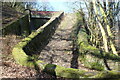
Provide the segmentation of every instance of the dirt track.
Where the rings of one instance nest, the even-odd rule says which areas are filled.
[[[82,66],[85,66],[78,60],[78,56],[79,56],[77,52],[75,52],[73,48],[74,48],[73,45],[73,41],[70,37],[71,33],[72,33],[74,24],[75,24],[76,18],[75,14],[68,14],[66,15],[65,15],[63,19],[57,29],[54,35],[53,35],[51,40],[45,48],[45,50],[44,48],[40,54],[39,59],[47,63],[55,64],[58,65],[63,66],[67,68],[76,68],[81,69],[92,72],[95,70],[91,70]]]
[[[73,14],[68,14],[70,15],[65,15],[65,16],[62,21],[58,27],[58,28],[55,33],[52,37],[51,41],[49,43],[45,48],[40,54],[40,55],[39,59],[45,61],[47,63],[51,63],[67,67],[70,67],[70,64],[72,56],[72,40],[70,39],[70,35],[72,31],[72,28],[75,22],[75,17],[74,19]]]

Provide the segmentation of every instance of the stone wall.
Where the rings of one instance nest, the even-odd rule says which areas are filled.
[[[22,65],[29,65],[30,67],[31,63],[33,65],[34,63],[33,62],[29,62],[29,60],[33,60],[35,52],[37,49],[42,50],[43,48],[48,42],[50,38],[53,34],[56,28],[57,28],[57,24],[59,24],[61,17],[62,19],[63,13],[64,12],[60,12],[59,15],[55,16],[54,16],[46,23],[42,26],[37,29],[37,30],[32,32],[31,34],[20,42],[14,47],[12,52],[13,56],[17,63],[18,63]]]
[[[63,12],[60,12],[59,14],[51,18],[49,21],[39,28],[34,32],[33,32],[27,37],[17,44],[13,49],[12,53],[15,60],[15,61],[21,65],[32,67],[33,67],[37,70],[39,70],[39,69],[47,73],[51,74],[55,76],[70,78],[74,78],[76,79],[81,78],[79,79],[84,78],[105,78],[109,76],[109,78],[115,78],[120,76],[119,72],[114,72],[113,74],[113,71],[111,72],[108,71],[99,73],[99,71],[97,76],[96,74],[98,73],[94,74],[96,73],[90,73],[90,74],[83,70],[79,69],[67,68],[60,66],[52,64],[47,64],[44,62],[37,59],[37,56],[33,56],[34,52],[32,54],[32,51],[34,51],[38,48],[40,48],[40,50],[44,47],[42,47],[45,43],[43,42],[49,41],[50,37],[49,36],[53,35],[54,32],[57,27],[57,23],[58,25],[63,15]]]
[[[30,31],[29,24],[29,20],[28,15],[25,15],[19,18],[4,26],[3,27],[0,31],[2,31],[2,35],[14,34],[17,35],[24,35],[25,36],[29,35]]]
[[[60,17],[62,16],[58,17],[52,17],[47,23],[40,27],[37,31],[42,31],[32,39],[26,46],[26,47],[23,48],[26,53],[27,54],[29,55],[34,54],[32,55],[37,54],[41,54],[36,52],[41,52],[41,51],[47,44],[50,40],[51,37],[54,33],[56,29],[57,28],[60,21]]]
[[[30,24],[31,32],[33,30],[37,30],[40,26],[44,25],[48,20],[39,18],[31,18],[30,20]]]
[[[87,37],[88,35],[86,33],[84,28],[81,28],[78,34],[77,33],[77,38],[76,43],[78,47],[80,55],[79,59],[84,65],[84,66],[88,67],[92,69],[101,70],[108,70],[109,68],[113,70],[118,70],[120,69],[119,64],[120,66],[120,56],[117,56],[111,53],[112,52],[107,53],[103,51],[102,51],[95,47],[90,45],[88,42]]]

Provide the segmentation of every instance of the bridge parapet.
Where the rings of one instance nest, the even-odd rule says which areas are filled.
[[[29,21],[29,15],[27,14],[25,15],[24,15],[14,20],[9,23],[8,23],[0,28],[0,34],[1,32],[3,36],[6,35],[12,34],[19,35],[23,35],[27,36],[31,33],[30,32],[29,24],[30,26]]]
[[[53,16],[55,16],[53,15],[60,12],[57,11],[31,11],[31,17],[34,18],[51,18]]]
[[[16,62],[20,64],[25,66],[29,66],[33,67],[34,65],[34,57],[32,56],[36,55],[35,53],[36,49],[37,49],[39,48],[41,51],[48,42],[50,38],[53,34],[55,30],[56,29],[58,24],[59,24],[61,17],[62,19],[63,13],[64,12],[59,12],[59,15],[55,17],[54,16],[46,23],[42,26],[37,29],[37,30],[33,32],[27,37],[17,44],[13,49],[12,53],[14,58]],[[33,59],[33,63],[32,61]]]
[[[42,61],[41,61],[36,58],[38,57],[33,55],[35,54],[34,52],[34,50],[35,52],[38,47],[44,48],[40,46],[42,46],[46,44],[47,43],[42,43],[48,41],[49,41],[50,37],[49,36],[53,35],[53,33],[57,27],[58,24],[55,23],[59,23],[61,18],[62,18],[63,14],[63,12],[60,12],[59,15],[57,15],[53,17],[46,23],[34,32],[31,33],[28,37],[24,39],[19,43],[15,46],[12,52],[13,56],[17,63],[21,64],[22,65],[31,67],[35,67],[36,70],[40,68],[42,70],[50,74],[62,77],[71,78],[77,78],[75,79],[80,78],[102,78],[106,77],[106,73],[108,77],[110,75],[114,74],[112,75],[119,74],[116,76],[120,76],[120,72],[117,72],[117,73],[113,71],[109,72],[110,71],[102,72],[98,72],[98,75],[97,75],[93,73],[90,74],[83,70],[70,68],[67,68],[52,64],[47,64]]]

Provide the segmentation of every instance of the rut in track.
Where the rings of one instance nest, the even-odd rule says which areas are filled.
[[[64,16],[64,17],[57,29],[52,37],[51,41],[48,44],[42,51],[40,54],[39,59],[47,63],[55,64],[58,65],[63,66],[67,68],[71,68],[69,67],[76,68],[81,69],[81,68],[88,71],[88,70],[90,71],[92,71],[82,66],[83,65],[79,62],[81,61],[78,61],[78,54],[77,56],[74,52],[76,51],[73,51],[73,42],[71,38],[70,39],[70,35],[73,29],[73,27],[76,21],[76,17],[75,14],[67,14],[65,15]]]

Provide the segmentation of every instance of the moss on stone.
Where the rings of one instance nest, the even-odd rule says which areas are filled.
[[[85,75],[86,71],[78,69],[71,68],[67,68],[60,66],[52,64],[47,64],[45,65],[44,66],[43,72],[44,71],[48,73],[56,76],[70,78],[80,78],[85,77],[83,78],[88,77],[91,75],[86,74]]]
[[[115,55],[111,53],[109,53],[103,52],[103,54],[102,56],[99,49],[95,47],[90,45],[88,42],[87,36],[86,32],[85,32],[81,30],[80,31],[77,37],[78,37],[77,42],[77,43],[79,47],[80,52],[89,52],[89,54],[91,54],[99,58],[103,58],[103,56],[107,59],[117,61],[115,62],[120,62],[120,57]]]
[[[17,63],[18,63],[25,66],[34,66],[34,63],[36,63],[35,57],[34,59],[33,56],[31,56],[27,55],[27,52],[26,54],[23,48],[24,48],[29,44],[27,43],[34,42],[33,40],[36,36],[45,31],[45,29],[49,28],[48,29],[50,28],[48,26],[53,22],[51,21],[55,21],[56,18],[53,19],[52,17],[52,19],[47,22],[49,23],[47,23],[38,29],[39,30],[34,31],[27,37],[20,42],[14,47],[12,52],[13,56]],[[19,19],[22,19],[25,17],[23,15],[22,18]],[[33,47],[28,47],[31,48]],[[61,12],[60,14],[62,14]],[[50,27],[52,27],[51,25]],[[58,16],[59,18],[59,15]]]
[[[95,74],[90,73],[92,74],[87,74],[87,72],[83,70],[70,68],[67,68],[60,66],[52,64],[47,64],[39,60],[37,60],[35,56],[31,56],[27,55],[29,53],[25,53],[24,49],[22,49],[28,45],[28,43],[29,43],[42,32],[47,28],[44,27],[49,26],[47,25],[52,23],[49,22],[47,23],[40,28],[36,31],[33,32],[27,37],[20,42],[14,47],[12,52],[13,56],[17,63],[19,63],[21,65],[32,67],[36,67],[36,66],[40,68],[42,70],[50,74],[61,77],[72,78],[83,78],[96,77],[100,77],[96,75],[97,76],[92,76]],[[95,48],[92,48],[92,50],[95,50]],[[55,19],[55,18],[51,20],[49,21],[51,21]],[[86,41],[83,39],[84,41],[82,42]],[[89,46],[84,46],[87,47]],[[81,43],[83,44],[85,43]]]
[[[108,79],[112,78],[110,79],[116,79],[116,80],[120,79],[120,72],[118,71],[106,71],[102,72],[92,77],[95,78],[110,78]]]
[[[18,48],[14,48],[13,51],[13,53],[12,53],[14,57],[15,61],[21,65],[32,67],[35,66],[30,62],[29,62],[31,58],[32,57],[27,56],[22,49]]]
[[[85,71],[77,69],[69,68],[62,67],[57,65],[51,64],[46,64],[43,62],[39,60],[35,60],[37,59],[33,56],[31,56],[27,55],[23,49],[25,47],[27,47],[25,46],[29,44],[28,43],[32,41],[39,33],[43,32],[45,27],[47,26],[44,26],[49,24],[48,23],[46,24],[37,30],[38,31],[33,32],[27,37],[17,44],[13,49],[12,53],[14,57],[14,58],[18,64],[19,63],[21,65],[32,67],[35,67],[36,63],[38,67],[42,70],[46,72],[57,76],[71,78],[79,78],[85,76],[83,77],[87,77],[89,75],[85,75]],[[53,21],[55,19],[54,17]],[[50,25],[50,22],[49,23]]]
[[[67,68],[53,64],[45,64],[43,61],[42,66],[44,66],[42,69],[43,71],[55,76],[63,77],[68,78],[76,78],[74,79],[81,78],[119,78],[120,72],[116,71],[105,71],[93,73],[90,73],[83,70],[70,68]],[[40,63],[41,65],[41,62]]]
[[[104,59],[108,60],[112,60],[112,63],[116,62],[120,62],[120,57],[115,55],[111,53],[102,52],[102,54],[99,49],[95,47],[90,45],[88,42],[88,37],[87,39],[88,36],[84,30],[84,28],[81,28],[81,29],[77,35],[77,39],[76,42],[79,48],[79,52],[81,53],[80,56],[81,54],[80,58],[81,62],[83,62],[86,67],[93,68],[99,70],[105,70],[106,68],[104,65],[103,59],[104,61]],[[90,58],[87,57],[88,55],[89,57]]]

